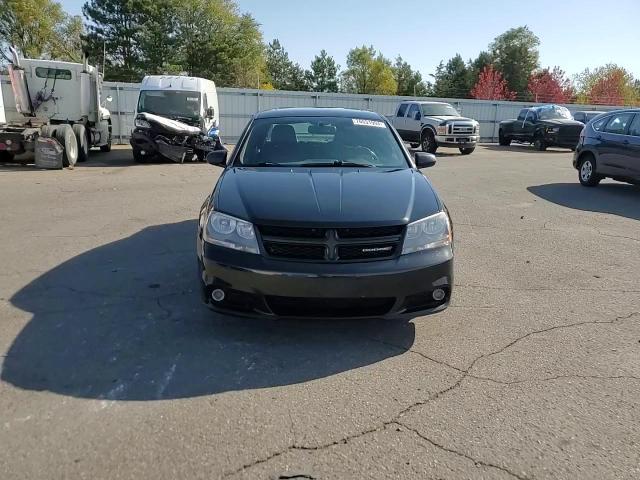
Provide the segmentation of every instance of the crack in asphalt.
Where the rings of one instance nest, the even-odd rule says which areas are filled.
[[[569,379],[601,380],[623,380],[623,379],[640,381],[640,377],[629,375],[618,375],[614,376],[600,375],[585,375],[573,374],[559,375],[550,377],[538,378],[523,380],[504,381],[489,377],[484,377],[470,374],[466,377],[482,381],[487,381],[501,385],[515,385],[527,383],[542,383],[556,380]]]
[[[243,471],[265,463],[293,451],[319,451],[334,446],[348,444],[349,441],[380,431],[390,425],[399,425],[411,431],[418,436],[441,450],[460,456],[472,461],[477,465],[498,469],[520,480],[529,480],[528,477],[517,474],[502,466],[474,458],[468,455],[448,447],[441,445],[425,436],[415,429],[406,425],[400,421],[401,417],[418,407],[423,406],[460,387],[463,381],[468,378],[490,381],[506,385],[539,381],[548,381],[566,378],[633,379],[640,380],[640,378],[631,376],[607,377],[568,375],[561,375],[547,379],[505,382],[495,379],[476,376],[470,372],[479,361],[503,352],[520,341],[532,336],[556,330],[577,327],[592,324],[612,324],[638,316],[640,312],[632,312],[632,313],[609,320],[576,322],[572,324],[555,326],[531,332],[517,338],[498,350],[481,355],[475,358],[465,370],[459,368],[407,347],[371,337],[369,339],[394,348],[416,354],[429,361],[452,369],[462,374],[455,382],[446,388],[435,393],[424,400],[415,402],[401,410],[389,420],[383,422],[377,426],[347,436],[337,440],[314,446],[299,445],[295,443],[283,450],[274,453],[266,457],[253,461],[223,475],[223,478],[227,478]]]
[[[426,436],[416,429],[409,426],[401,422],[393,422],[397,425],[406,429],[428,443],[441,450],[471,461],[477,466],[480,466],[497,469],[514,477],[520,480],[529,480],[529,477],[517,474],[513,472],[505,467],[495,464],[479,460],[466,454],[440,444]]]

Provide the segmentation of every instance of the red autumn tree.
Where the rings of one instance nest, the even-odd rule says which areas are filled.
[[[627,70],[614,64],[609,64],[591,71],[586,70],[577,76],[577,80],[580,90],[577,98],[579,103],[594,104],[616,105],[620,106],[625,105],[637,105],[640,101],[640,91],[638,91],[634,78]]]
[[[494,69],[493,65],[489,65],[484,67],[479,76],[477,82],[470,93],[472,98],[490,100],[514,100],[516,97],[516,92],[510,91],[506,81],[500,72]]]
[[[574,90],[570,80],[565,77],[565,73],[559,67],[555,67],[553,70],[547,69],[542,70],[531,75],[528,85],[528,90],[532,98],[535,102],[548,103],[569,103],[572,99],[574,95]]]
[[[590,103],[594,104],[615,105],[620,106],[625,104],[625,86],[627,82],[625,74],[622,70],[614,70],[596,81],[593,85],[588,95]]]

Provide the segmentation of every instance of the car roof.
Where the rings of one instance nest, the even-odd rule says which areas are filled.
[[[573,113],[577,113],[594,114],[598,114],[607,113],[607,111],[586,110],[585,110],[580,110]]]
[[[449,103],[445,102],[426,101],[407,101],[410,102],[414,102],[423,105],[450,105]]]
[[[274,109],[257,113],[255,116],[256,119],[271,118],[296,117],[331,117],[358,118],[370,120],[379,120],[384,119],[378,113],[370,111],[340,108],[307,108],[288,108]]]

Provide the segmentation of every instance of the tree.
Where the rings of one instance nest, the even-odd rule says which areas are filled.
[[[336,64],[335,60],[323,49],[314,59],[311,64],[311,71],[309,72],[308,79],[310,85],[313,91],[318,92],[338,92],[338,71],[340,67]]]
[[[162,74],[172,70],[181,70],[174,64],[177,62],[176,47],[179,43],[179,39],[176,34],[177,24],[177,15],[178,3],[174,0],[141,0],[139,48],[142,56],[141,63],[144,67],[144,72],[148,74]]]
[[[593,71],[587,69],[576,77],[579,92],[576,100],[581,103],[612,105],[634,105],[640,103],[640,93],[637,89],[637,82],[630,73],[623,68],[613,64],[609,64],[602,67],[597,68]]]
[[[422,79],[422,75],[418,71],[414,71],[410,65],[399,55],[396,59],[394,70],[395,79],[397,83],[397,95],[406,96],[427,96],[429,92],[428,87]]]
[[[539,56],[538,47],[540,43],[539,38],[527,27],[528,26],[512,28],[494,39],[490,46],[490,53],[494,60],[495,68],[501,72],[510,89],[518,94],[526,94],[529,79],[531,75],[539,66]]]
[[[267,47],[266,52],[266,69],[272,85],[277,90],[290,90],[297,91],[310,89],[305,72],[300,65],[292,61],[278,39],[274,39]]]
[[[473,60],[469,60],[467,66],[469,81],[469,90],[474,86],[478,79],[480,74],[486,66],[493,65],[494,60],[492,56],[489,52],[481,51],[477,58]]]
[[[565,77],[565,73],[557,66],[553,70],[545,69],[531,75],[528,86],[528,91],[532,98],[535,102],[550,103],[569,103],[572,99],[574,95],[574,90],[570,80]]]
[[[253,17],[247,14],[241,15],[234,0],[185,0],[180,3],[177,10],[176,27],[178,62],[189,75],[213,79],[220,86],[256,87],[266,76],[264,62],[262,36],[257,23]]]
[[[82,31],[81,21],[76,17],[71,17],[64,12],[60,3],[50,0],[3,0],[0,9],[0,50],[5,59],[9,59],[8,46],[15,45],[26,58],[53,58],[63,60],[73,60],[78,61],[81,55],[79,40],[79,36]]]
[[[480,74],[477,82],[471,91],[471,97],[476,99],[495,100],[512,100],[516,98],[516,93],[509,90],[506,80],[502,76],[500,72],[494,69],[492,65],[486,66]]]
[[[434,95],[438,97],[453,98],[467,97],[469,93],[471,83],[468,68],[461,56],[458,54],[448,61],[446,65],[441,61],[434,76]]]
[[[143,64],[140,46],[142,33],[141,20],[143,13],[142,8],[144,4],[137,0],[88,0],[83,7],[83,14],[89,22],[87,26],[86,47],[91,58],[100,63],[106,63],[109,67],[107,74],[111,79],[138,80],[143,72]],[[107,58],[103,60],[103,51],[107,51]]]
[[[348,54],[347,59],[347,69],[342,75],[342,79],[343,89],[348,92],[363,94],[395,95],[397,91],[397,84],[391,62],[382,55],[377,53],[373,46],[363,46],[352,49]]]

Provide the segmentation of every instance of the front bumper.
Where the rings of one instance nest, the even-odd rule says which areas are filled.
[[[201,257],[199,262],[203,299],[214,310],[234,314],[278,317],[317,318],[411,318],[443,310],[449,305],[453,283],[453,252],[449,246],[403,256],[390,260],[352,263],[310,263],[273,260],[266,257],[239,252],[201,242]],[[215,303],[210,296],[215,288],[225,291],[225,300]],[[435,289],[442,289],[447,294],[441,301],[434,300],[432,294]]]
[[[558,146],[556,147],[575,149],[580,141],[579,137],[573,137],[561,136],[556,133],[545,133],[544,135],[545,143],[549,146]]]
[[[460,148],[472,148],[476,146],[480,139],[479,135],[464,135],[460,136],[448,135],[437,135],[436,140],[438,146]]]

